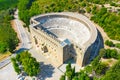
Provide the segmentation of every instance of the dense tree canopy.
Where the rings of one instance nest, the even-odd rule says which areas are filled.
[[[20,19],[24,21],[26,24],[27,26],[29,23],[29,18],[30,20],[29,12],[30,14],[29,10],[32,4],[32,2],[35,0],[19,0],[18,7],[19,11],[19,15]]]
[[[92,61],[90,65],[87,65],[84,69],[84,71],[88,74],[93,74],[92,79],[90,80],[118,80],[116,79],[120,80],[118,79],[119,77],[117,70],[116,72],[117,68],[116,66],[117,64],[118,67],[120,63],[119,59],[120,59],[119,55],[120,56],[116,50],[114,49],[102,49],[99,51],[99,55]],[[119,61],[118,62],[116,65],[112,65],[114,66],[112,67],[111,67],[106,63],[101,60],[105,58],[108,59],[109,58],[113,58]],[[114,70],[115,69],[114,73],[112,75],[112,71],[110,70]],[[117,79],[113,78],[113,77],[117,77]],[[106,76],[103,76],[104,75]],[[112,76],[113,75],[115,76]]]
[[[107,71],[106,75],[102,78],[99,80],[120,80],[120,74],[119,76],[120,72],[120,61],[119,61],[108,71]]]
[[[7,50],[12,52],[14,50],[18,43],[18,39],[16,34],[14,30],[13,30],[11,26],[10,21],[11,20],[13,19],[13,14],[14,10],[12,9],[10,9],[16,5],[16,1],[18,0],[14,1],[16,0],[9,0],[12,1],[13,3],[12,4],[10,3],[12,2],[8,3],[9,1],[7,0],[0,0],[0,53],[4,53],[6,50],[7,52]],[[5,4],[7,6],[1,6]],[[6,2],[7,2],[7,3],[3,3]]]
[[[103,57],[106,58],[113,58],[117,59],[119,54],[118,53],[116,49],[106,49],[106,52]]]
[[[40,71],[39,65],[40,67],[39,62],[37,62],[35,58],[34,59],[28,51],[23,51],[25,52],[21,52],[21,53],[16,55],[16,57],[11,59],[12,60],[15,71],[19,74],[21,70],[19,68],[20,64],[22,66],[24,71],[30,76],[36,76]],[[17,64],[20,63],[19,65]]]
[[[108,35],[111,39],[120,40],[120,23],[119,25],[120,21],[120,15],[114,14],[116,13],[111,13],[107,12],[107,9],[103,7],[104,8],[102,8],[99,10],[95,9],[97,10],[93,12],[97,12],[93,14],[95,15],[90,19],[94,20],[94,22],[98,23],[104,30]]]
[[[17,74],[20,74],[21,72],[21,71],[17,62],[15,58],[13,58],[15,57],[11,58],[11,60],[13,64],[14,69]]]
[[[99,52],[99,57],[110,59],[109,58],[119,59],[120,57],[119,58],[120,55],[116,49],[101,49]]]
[[[18,0],[0,0],[0,10],[7,10],[9,8],[13,8],[17,7]]]

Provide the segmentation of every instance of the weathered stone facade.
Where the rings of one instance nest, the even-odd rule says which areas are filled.
[[[62,12],[64,13],[53,13],[45,14],[37,16],[31,18],[30,23],[31,23],[30,28],[33,45],[40,53],[44,55],[49,57],[51,62],[57,67],[61,65],[67,60],[71,58],[74,58],[77,64],[78,64],[81,66],[83,66],[89,62],[90,58],[90,56],[94,55],[95,56],[94,54],[98,53],[98,52],[100,48],[100,41],[98,37],[97,31],[93,24],[85,17],[81,15],[76,13],[72,13],[68,12],[69,13]],[[78,27],[78,28],[84,28],[84,29],[89,30],[86,34],[85,31],[81,32],[81,34],[83,34],[83,36],[81,35],[77,35],[80,33],[76,31],[75,31],[77,27],[75,28],[73,30],[74,24],[76,27],[79,22],[81,26],[84,24],[85,28],[83,27]],[[71,19],[77,21],[75,25],[75,23],[66,24],[67,22],[64,24],[62,23],[66,21],[63,21],[56,21],[57,17],[60,20],[64,20],[64,16],[66,19]],[[98,50],[96,47],[96,49],[97,50],[93,51],[94,50],[93,48],[95,48],[94,43],[97,47],[98,46]],[[67,24],[68,26],[73,25],[73,27],[67,27],[66,28]],[[75,35],[75,41],[73,34]],[[80,36],[84,37],[86,38],[81,38],[82,37]],[[78,34],[74,34],[75,32]],[[92,51],[95,53],[91,53]],[[73,22],[75,21],[70,21]],[[60,23],[60,22],[61,22],[61,26]],[[58,38],[60,37],[61,39]],[[81,40],[81,45],[80,43]],[[90,36],[89,34],[90,32]],[[80,42],[79,40],[80,38]],[[51,21],[52,20],[54,21]],[[48,21],[50,22],[47,22]],[[53,24],[50,24],[51,23]],[[55,26],[52,26],[53,25]],[[84,35],[85,34],[85,37]],[[86,37],[87,36],[89,37]]]

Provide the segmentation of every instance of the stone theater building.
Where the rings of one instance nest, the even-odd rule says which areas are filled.
[[[32,17],[30,21],[30,28],[33,45],[39,52],[41,54],[47,57],[49,57],[49,59],[53,65],[54,64],[57,67],[61,65],[65,62],[71,59],[74,59],[75,63],[81,66],[81,67],[87,64],[97,55],[99,50],[102,46],[102,41],[100,36],[99,33],[96,28],[91,22],[89,19],[82,15],[77,13],[67,12],[64,12],[60,13],[51,13],[43,14],[36,16]]]

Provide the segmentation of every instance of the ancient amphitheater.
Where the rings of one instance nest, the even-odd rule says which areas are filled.
[[[30,21],[30,27],[31,35],[33,40],[33,44],[39,52],[45,56],[49,57],[49,60],[57,67],[59,66],[68,60],[69,60],[72,58],[73,58],[77,65],[83,66],[89,63],[97,54],[99,50],[102,46],[102,41],[96,28],[91,22],[89,19],[82,15],[77,13],[67,12],[63,12],[61,13],[53,13],[43,14],[36,16],[32,17]]]

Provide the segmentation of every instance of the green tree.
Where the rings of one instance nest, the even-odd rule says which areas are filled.
[[[116,43],[115,46],[116,47],[120,49],[120,43]]]
[[[16,58],[12,57],[14,58],[11,58],[11,60],[13,64],[14,69],[17,74],[20,74],[21,72],[21,71],[17,62]]]
[[[85,7],[86,5],[85,1],[84,3],[83,1],[81,4],[81,7]]]
[[[66,72],[67,80],[71,80],[72,78],[72,71],[68,71]]]
[[[76,76],[71,80],[79,80],[77,76]]]
[[[90,7],[86,7],[86,10],[89,14],[91,12],[91,8]]]
[[[15,72],[18,74],[22,73],[21,72],[21,71],[18,64],[14,63],[13,65],[14,65]]]
[[[106,39],[105,44],[111,47],[114,47],[115,46],[113,42],[111,41],[107,40]]]
[[[19,63],[20,59],[20,54],[17,54],[16,57],[16,59]]]
[[[116,15],[115,13],[111,13],[107,12],[107,9],[103,7],[100,9],[92,9],[92,14],[95,15],[91,17],[91,21],[92,19],[96,24],[97,22],[99,26],[100,25],[111,39],[118,40],[120,40],[120,36],[119,38],[120,34],[119,32],[120,28],[119,26],[120,26],[119,22],[120,20],[120,15]]]
[[[78,80],[90,80],[89,76],[83,71],[81,70],[79,73]]]
[[[0,0],[0,12],[2,10],[6,10],[10,8],[14,8],[17,7],[18,0]]]
[[[12,57],[14,58],[11,58],[11,60],[13,63],[16,62],[16,58]]]
[[[96,67],[95,72],[97,73],[95,74],[102,75],[100,74],[105,74],[105,73],[107,69],[107,65],[105,64],[100,62]]]
[[[25,72],[30,76],[36,76],[40,71],[39,61],[38,63],[35,58],[31,57],[31,54],[27,51],[23,51],[25,52],[21,52],[20,55],[20,60]]]
[[[73,68],[71,68],[71,64],[69,62],[67,66],[66,65],[66,70],[65,74],[61,76],[60,80],[65,80],[65,77],[67,77],[67,80],[90,80],[89,76],[87,75],[85,71],[81,70],[80,72],[75,72],[75,67]]]
[[[12,15],[9,15],[9,11],[8,10],[4,11],[4,10],[0,12],[0,21],[1,19],[0,24],[0,37],[1,35],[0,40],[0,53],[5,53],[3,52],[8,51],[13,52],[13,51],[16,47],[19,41],[15,32],[12,28],[10,22],[11,18],[9,17]]]
[[[36,76],[40,71],[40,67],[39,62],[37,62],[35,58],[31,57],[31,55],[28,51],[24,51],[16,55],[16,57],[11,59],[12,63],[13,61],[13,66],[16,72],[19,74],[21,71],[19,68],[18,62],[19,64],[20,62],[20,66],[21,64],[24,70],[28,75],[29,76]]]
[[[71,71],[72,70],[71,65],[71,63],[67,63],[69,64],[66,66],[66,71]]]
[[[65,75],[62,75],[60,78],[60,80],[65,80]]]
[[[86,66],[84,70],[89,74],[92,73],[93,69],[92,70],[92,66],[88,65],[89,66]]]
[[[7,44],[3,42],[0,42],[0,53],[3,53],[7,51]]]
[[[106,54],[105,52],[104,58],[113,58],[118,59],[118,53],[116,49],[106,49]]]
[[[118,61],[111,69],[110,67],[110,71],[109,69],[106,74],[100,79],[102,80],[119,80],[120,78],[119,73],[120,75],[120,61]]]
[[[75,66],[72,70],[72,79],[75,75]]]
[[[115,6],[116,4],[112,2],[110,4],[111,6]]]
[[[65,75],[67,76],[68,80],[71,80],[72,78],[72,72],[71,63],[68,63],[67,67],[66,65],[66,70]]]
[[[100,49],[99,54],[100,57],[104,57],[105,53],[106,55],[106,51],[103,47],[103,49]]]
[[[91,63],[91,64],[94,70],[95,68],[96,70],[96,68],[99,63],[100,57],[98,55]]]

